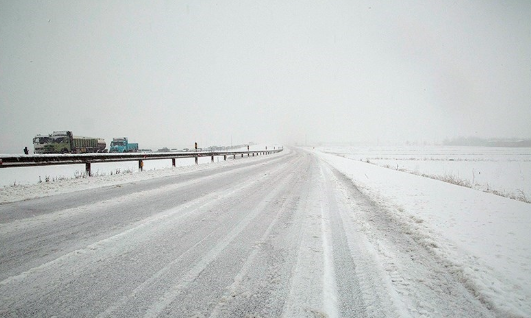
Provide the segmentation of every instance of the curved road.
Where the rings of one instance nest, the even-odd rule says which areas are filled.
[[[289,149],[278,155],[246,161],[242,159],[239,164],[163,178],[32,200],[0,205],[0,316],[77,317],[378,317],[441,316],[486,317],[495,316],[445,266],[408,236],[408,232],[382,208],[358,191],[350,181],[316,156],[302,150]]]

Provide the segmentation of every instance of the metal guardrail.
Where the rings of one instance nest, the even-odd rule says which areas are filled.
[[[223,156],[225,161],[229,155],[234,157],[238,156],[245,157],[264,155],[281,152],[283,148],[278,149],[269,150],[229,151],[201,152],[175,152],[153,153],[119,153],[63,154],[22,155],[4,156],[0,158],[0,168],[21,167],[56,165],[85,164],[86,172],[91,176],[91,163],[98,163],[127,161],[138,161],[140,170],[143,170],[143,161],[148,160],[172,159],[172,166],[175,166],[175,160],[181,158],[195,158],[196,165],[199,157],[211,157],[211,161],[214,162],[214,157]]]

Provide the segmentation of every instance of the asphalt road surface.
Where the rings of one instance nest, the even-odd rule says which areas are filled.
[[[418,316],[488,317],[494,316],[445,265],[420,246],[392,216],[359,191],[351,181],[314,155],[299,149],[288,149],[281,154],[257,159],[239,159],[241,164],[144,181],[0,205],[0,316],[11,317],[401,317]]]

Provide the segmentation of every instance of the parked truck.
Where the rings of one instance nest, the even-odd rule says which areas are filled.
[[[72,131],[55,131],[51,134],[45,135],[38,135],[33,138],[34,150],[35,154],[71,153],[77,154],[82,153],[95,153],[106,152],[106,144],[104,139],[99,138],[76,136],[73,135]]]
[[[119,138],[115,138],[111,141],[110,146],[109,152],[114,153],[134,152],[138,152],[139,146],[138,148],[138,143],[131,143],[129,142],[127,137],[123,137]]]

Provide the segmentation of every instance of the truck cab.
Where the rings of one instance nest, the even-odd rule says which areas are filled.
[[[128,138],[126,137],[122,137],[118,138],[115,138],[111,141],[110,146],[109,152],[114,153],[136,152],[138,151],[138,143],[129,143]]]

